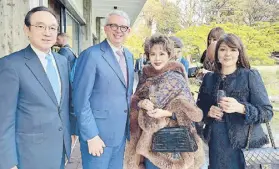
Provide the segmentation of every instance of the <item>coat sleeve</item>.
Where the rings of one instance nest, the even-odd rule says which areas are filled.
[[[70,88],[69,86],[69,102],[70,106],[69,107],[70,112],[69,110],[70,115],[69,113],[70,125],[70,131],[71,135],[78,135],[77,119],[75,113],[74,114],[73,101],[73,93],[72,95],[73,89],[73,77],[74,71],[72,75],[72,73],[71,66],[70,68],[70,64],[68,61],[68,70],[69,84]]]
[[[242,104],[246,105],[245,106],[245,110],[246,114],[245,121],[247,124],[251,124],[264,123],[270,121],[273,116],[273,109],[268,97],[268,95],[266,89],[259,73],[257,70],[250,70],[248,77],[249,93],[250,93],[249,98],[250,102],[243,102]]]
[[[75,70],[75,75],[73,83],[73,103],[74,111],[77,117],[77,122],[81,138],[86,141],[87,140],[91,139],[98,135],[99,133],[94,116],[92,112],[90,102],[89,100],[91,96],[95,80],[96,72],[96,62],[92,59],[94,58],[91,54],[90,48],[85,51],[84,52],[83,51],[77,61],[77,64]]]
[[[212,77],[212,73],[209,72],[204,76],[203,81],[199,90],[199,92],[197,100],[197,106],[202,110],[203,114],[203,122],[207,124],[209,122],[213,119],[209,117],[208,118],[208,113],[210,109],[210,108],[213,104],[212,96],[210,88],[209,89],[208,85],[210,82]]]
[[[69,55],[68,51],[64,48],[62,48],[57,52],[60,54],[66,57],[66,58],[69,62]]]
[[[11,64],[11,62],[6,58],[2,58],[0,61],[0,99],[0,158],[0,169],[10,169],[18,164],[15,135],[15,126],[17,102],[18,98],[19,88],[19,79],[18,75]]]
[[[186,122],[187,121],[191,123],[192,122],[199,122],[202,120],[203,114],[201,110],[194,104],[196,103],[191,102],[187,99],[183,97],[181,97],[173,100],[172,100],[168,106],[167,110],[176,114],[176,117],[179,124],[182,124]]]

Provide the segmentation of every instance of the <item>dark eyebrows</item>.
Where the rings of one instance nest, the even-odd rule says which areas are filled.
[[[41,22],[35,22],[36,25],[41,25],[39,24],[46,25],[45,23]],[[59,25],[55,24],[52,24],[48,26],[56,26],[57,27]]]

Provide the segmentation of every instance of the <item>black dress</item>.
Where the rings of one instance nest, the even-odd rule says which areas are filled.
[[[210,163],[209,169],[243,169],[245,168],[245,164],[243,156],[240,149],[233,149],[231,145],[229,140],[227,127],[226,123],[225,118],[222,119],[224,120],[220,121],[215,120],[212,125],[212,130],[210,139],[209,144],[209,165]],[[219,86],[219,90],[223,90],[223,84],[226,79],[224,77]]]
[[[261,124],[270,121],[273,115],[272,106],[268,98],[267,93],[260,75],[258,71],[244,68],[238,68],[234,73],[227,75],[225,79],[222,79],[222,75],[219,73],[207,73],[204,77],[203,82],[200,88],[197,103],[198,107],[204,112],[203,122],[206,123],[202,133],[205,141],[209,143],[209,159],[210,165],[209,169],[245,169],[245,164],[243,154],[240,150],[246,146],[248,135],[249,125],[253,124],[252,135],[250,139],[250,148],[258,148],[268,143],[268,139],[261,126]],[[219,122],[212,118],[208,117],[208,113],[212,105],[217,105],[217,93],[219,89],[225,90],[227,97],[232,97],[245,106],[245,114],[233,113],[225,113],[223,117],[224,122]]]

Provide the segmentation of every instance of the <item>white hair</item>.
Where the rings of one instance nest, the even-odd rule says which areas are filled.
[[[108,24],[109,21],[109,17],[113,15],[117,15],[125,18],[127,21],[128,26],[130,26],[130,19],[127,13],[123,11],[119,10],[112,10],[112,11],[108,13],[105,19],[105,24]]]

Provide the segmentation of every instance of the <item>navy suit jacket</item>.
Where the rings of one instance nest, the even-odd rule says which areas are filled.
[[[136,60],[135,67],[135,71],[134,69],[135,72],[142,71],[143,67],[147,62],[147,59],[141,58],[140,58]]]
[[[74,72],[74,67],[76,59],[76,55],[75,54],[72,50],[69,45],[65,45],[63,48],[62,46],[58,52],[58,53],[62,55],[67,59],[69,68],[69,74],[71,74],[73,70],[73,74]],[[70,113],[71,129],[71,135],[78,135],[78,129],[76,125],[76,119],[75,115],[73,111],[72,98],[71,99],[72,93],[71,89],[70,91]],[[70,85],[71,87],[71,84]]]
[[[71,70],[73,66],[76,59],[76,56],[72,50],[69,45],[65,45],[63,48],[62,46],[58,52],[60,54],[64,56],[68,60]]]
[[[0,59],[0,136],[0,169],[8,169],[17,165],[19,169],[56,169],[60,168],[62,154],[64,145],[68,158],[70,155],[71,148],[69,114],[69,79],[67,62],[65,58],[56,53],[53,53],[61,79],[62,91],[61,102],[58,103],[51,85],[43,67],[38,57],[29,45],[28,47],[5,57]]]
[[[132,93],[134,76],[133,65],[133,56],[125,47],[124,50],[128,74],[128,85],[126,86],[123,74],[114,54],[106,39],[100,44],[93,46],[82,52],[77,61],[73,86],[74,87],[73,94],[74,111],[77,117],[80,134],[82,140],[85,141],[99,135],[106,145],[107,146],[114,146],[119,145],[125,136],[129,138],[129,113],[130,101]]]

